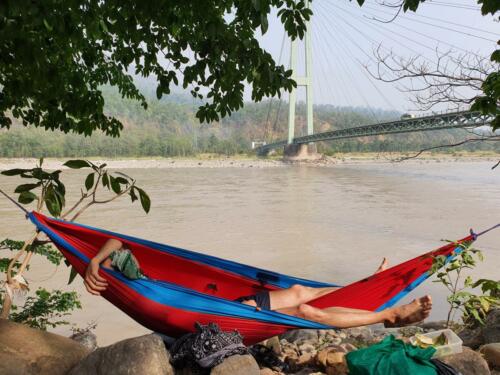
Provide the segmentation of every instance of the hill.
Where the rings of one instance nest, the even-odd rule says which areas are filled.
[[[121,138],[110,138],[98,133],[89,137],[21,126],[17,123],[9,130],[0,131],[0,157],[84,157],[93,156],[116,157],[159,156],[190,156],[200,153],[232,154],[249,152],[252,140],[264,140],[271,141],[285,138],[287,133],[287,103],[275,100],[258,103],[247,103],[243,109],[216,123],[210,124],[200,124],[194,114],[199,103],[189,96],[181,94],[174,94],[160,101],[148,94],[149,110],[143,110],[137,102],[123,99],[111,89],[105,87],[106,109],[107,113],[120,119],[124,125]],[[412,151],[440,144],[455,142],[464,138],[466,134],[464,130],[447,130],[443,131],[426,132],[362,138],[355,140],[344,140],[319,144],[318,149],[324,153],[347,152]],[[362,125],[380,121],[399,118],[400,113],[365,108],[339,107],[328,105],[318,105],[314,107],[316,132]],[[305,105],[301,102],[297,106],[297,122],[296,135],[304,134],[305,124]],[[476,143],[463,146],[466,150],[493,149],[493,144]]]

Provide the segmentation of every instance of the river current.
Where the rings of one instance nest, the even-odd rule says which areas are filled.
[[[124,169],[151,195],[152,209],[147,215],[127,198],[105,206],[94,207],[81,217],[80,222],[226,258],[302,277],[344,284],[354,281],[373,272],[384,256],[394,264],[442,245],[441,239],[453,240],[466,236],[470,227],[478,231],[500,222],[500,170],[491,170],[492,162],[452,162],[440,163],[423,161],[397,164],[369,163],[334,165],[327,167],[290,166],[271,168],[230,168]],[[58,268],[37,257],[27,275],[33,291],[39,286],[79,291],[84,308],[67,319],[80,326],[97,323],[96,331],[100,346],[148,332],[102,298],[88,295],[79,276],[72,285],[67,286],[69,271],[63,264]],[[485,259],[472,273],[473,277],[500,278],[500,229],[481,237],[475,245],[484,251]],[[26,239],[33,228],[8,201],[0,199],[0,238]],[[433,296],[435,306],[431,319],[443,319],[446,314],[445,288],[428,281],[404,300],[428,293]],[[65,181],[74,199],[86,175],[78,171],[69,171]],[[0,175],[1,189],[12,191],[18,181]],[[68,334],[69,325],[56,330]]]

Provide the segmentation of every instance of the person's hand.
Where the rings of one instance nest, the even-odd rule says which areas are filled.
[[[86,270],[84,280],[84,284],[88,292],[94,295],[100,295],[102,291],[106,290],[108,284],[106,280],[99,275],[99,263],[93,259],[89,263]]]

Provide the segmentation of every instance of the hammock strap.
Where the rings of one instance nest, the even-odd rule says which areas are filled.
[[[0,193],[2,194],[14,204],[26,214],[26,217],[29,213],[20,203],[16,201],[2,190],[0,188]]]
[[[470,232],[472,236],[473,236],[474,240],[478,237],[488,232],[500,227],[500,223],[499,223],[481,232],[476,234],[471,228]]]

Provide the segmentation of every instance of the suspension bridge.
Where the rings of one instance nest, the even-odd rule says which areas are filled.
[[[307,25],[307,30],[303,39],[303,74],[299,74],[298,61],[298,45],[300,41],[296,39],[290,42],[289,59],[289,66],[293,73],[292,77],[298,86],[290,92],[288,103],[288,138],[277,141],[265,142],[254,150],[260,155],[266,155],[272,150],[283,147],[293,154],[302,145],[310,145],[316,142],[390,134],[396,134],[447,129],[474,128],[490,124],[494,117],[465,109],[457,109],[417,116],[406,115],[397,120],[383,121],[377,119],[363,90],[359,90],[353,83],[361,76],[377,93],[377,97],[392,105],[390,101],[373,81],[373,77],[363,68],[360,75],[352,71],[352,59],[358,64],[363,65],[355,54],[355,50],[373,61],[373,57],[366,52],[367,48],[352,37],[357,33],[365,41],[379,44],[379,48],[385,49],[377,39],[376,34],[390,38],[397,44],[422,57],[421,52],[415,50],[408,44],[415,44],[421,48],[432,49],[429,45],[419,40],[413,39],[408,31],[414,31],[405,25],[395,24],[406,32],[400,35],[394,29],[388,30],[386,24],[371,23],[369,17],[362,18],[356,17],[356,13],[345,7],[339,2],[318,0],[313,3],[318,5],[311,20]],[[332,130],[315,133],[313,106],[313,77],[319,85],[326,77],[324,65],[320,67],[323,74],[321,78],[313,76],[312,38],[315,38],[315,47],[323,40],[328,40],[347,56],[337,55],[340,61],[338,66],[343,68],[340,92],[362,99],[373,115],[373,120],[370,124]],[[494,33],[435,18],[418,15],[419,18],[404,16],[399,17],[424,25],[428,25],[486,41],[496,42],[491,37]],[[306,121],[306,135],[295,136],[297,91],[300,87],[305,87]],[[416,34],[452,48],[477,56],[477,54],[417,30]],[[316,15],[326,14],[332,10],[341,15],[337,22],[327,22]],[[368,4],[366,8],[370,11],[372,20],[383,15],[390,17],[391,13],[372,7]],[[478,10],[472,7],[456,7],[453,3],[438,2],[431,5],[446,5],[463,10]],[[284,36],[278,62],[281,63],[285,41]],[[423,56],[427,63],[437,65],[436,61]],[[325,56],[324,48],[319,48],[319,54]],[[281,98],[280,98],[277,117],[281,108]],[[271,101],[268,113],[268,121],[271,111]],[[344,36],[347,40],[341,40],[340,35]],[[437,20],[445,23],[436,24]],[[466,28],[465,32],[458,27]],[[312,5],[306,1],[307,7]],[[345,58],[350,57],[350,62]],[[316,29],[316,35],[312,32]],[[315,25],[311,24],[314,19]]]

